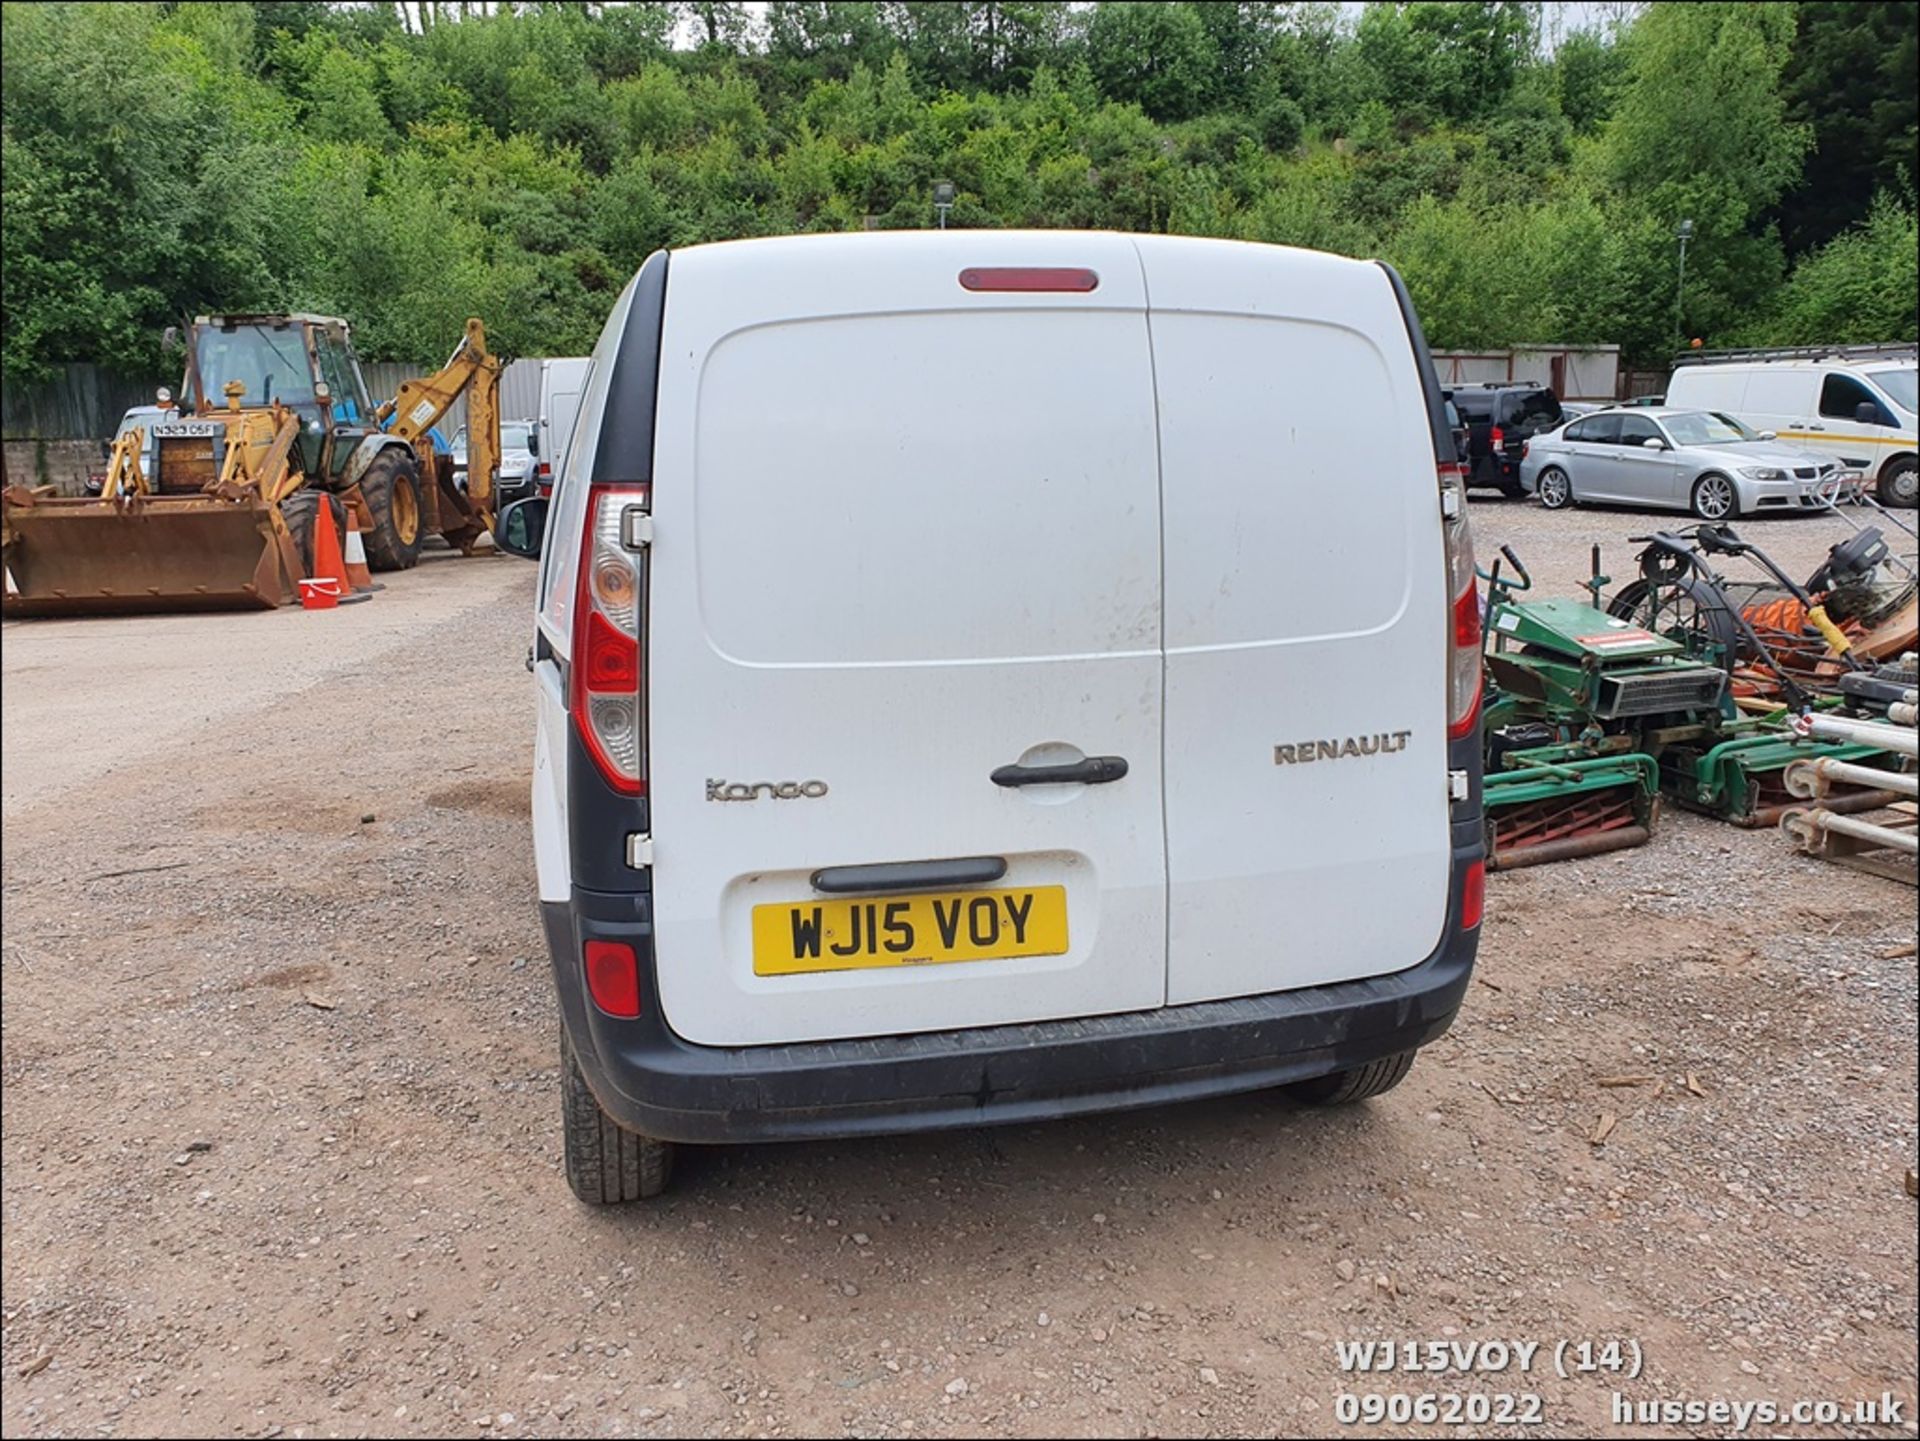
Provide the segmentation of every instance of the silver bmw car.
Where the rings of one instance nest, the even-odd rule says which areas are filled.
[[[1686,510],[1716,523],[1765,510],[1823,509],[1848,478],[1837,460],[1780,442],[1770,433],[1757,433],[1731,417],[1716,412],[1660,407],[1606,409],[1577,419],[1555,431],[1529,439],[1520,470],[1520,484],[1550,510],[1590,501]]]

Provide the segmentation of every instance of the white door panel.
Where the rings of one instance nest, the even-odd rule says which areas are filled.
[[[1221,244],[1198,265],[1188,245],[1143,240],[1161,421],[1165,562],[1169,1004],[1295,988],[1397,971],[1424,960],[1443,934],[1451,861],[1445,741],[1447,595],[1434,452],[1419,375],[1387,277],[1378,267],[1299,252]]]
[[[658,406],[649,584],[650,768],[658,973],[664,1016],[689,1041],[729,1046],[910,1033],[1159,1007],[1165,999],[1166,870],[1161,814],[1160,536],[1150,360],[1138,261],[1119,236],[951,233],[844,255],[861,237],[783,241],[790,264],[736,264],[727,245],[677,254],[670,270]],[[995,886],[1064,885],[1070,944],[1065,955],[775,976],[754,973],[750,915],[756,903],[816,899],[810,876],[821,867],[1002,856],[1010,870]],[[1130,772],[1112,784],[1003,789],[989,775],[1047,746],[1125,758]],[[965,266],[1091,266],[1100,276],[1093,294],[974,294],[957,283]],[[708,781],[823,783],[821,795],[712,802]]]

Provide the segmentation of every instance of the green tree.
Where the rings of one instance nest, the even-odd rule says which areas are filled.
[[[1594,135],[1611,113],[1625,73],[1625,57],[1621,46],[1608,35],[1582,30],[1565,37],[1555,52],[1553,62],[1560,108],[1578,135]]]
[[[1789,117],[1810,130],[1813,138],[1803,184],[1782,198],[1778,213],[1789,250],[1794,253],[1823,243],[1858,220],[1877,191],[1910,188],[1915,178],[1920,96],[1914,79],[1920,67],[1920,7],[1910,3],[1863,3],[1859,0],[1810,0],[1797,6],[1795,35],[1783,85]]]
[[[1793,7],[1777,3],[1745,4],[1703,0],[1699,3],[1652,7],[1627,35],[1628,77],[1602,139],[1601,162],[1625,213],[1642,212],[1663,227],[1668,238],[1681,219],[1694,222],[1683,327],[1691,335],[1722,335],[1767,296],[1781,276],[1784,260],[1777,234],[1760,222],[1765,212],[1799,179],[1809,129],[1788,119],[1780,81],[1794,35]]]
[[[1105,94],[1119,101],[1137,103],[1149,116],[1161,120],[1181,120],[1199,113],[1206,103],[1219,62],[1213,40],[1193,5],[1176,0],[1100,0],[1093,12],[1088,31],[1088,54],[1093,73]]]
[[[1915,255],[1920,252],[1920,230],[1913,207],[1883,193],[1876,198],[1866,221],[1806,256],[1793,270],[1766,317],[1752,326],[1745,337],[1758,343],[1784,345],[1920,340],[1920,275],[1916,272]]]

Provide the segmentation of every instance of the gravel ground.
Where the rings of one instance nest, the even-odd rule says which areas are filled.
[[[1912,891],[1791,856],[1782,840],[1672,813],[1651,847],[1492,878],[1480,977],[1456,1026],[1391,1096],[1339,1113],[1304,1112],[1268,1095],[1055,1125],[900,1139],[689,1153],[661,1205],[602,1214],[574,1205],[560,1176],[555,1013],[534,903],[526,815],[532,701],[523,658],[532,569],[484,559],[422,565],[342,627],[348,613],[13,625],[5,627],[4,1221],[1,1427],[10,1435],[1317,1435],[1333,1430],[1339,1393],[1539,1394],[1543,1425],[1474,1425],[1465,1435],[1726,1434],[1728,1426],[1617,1426],[1608,1399],[1902,1399],[1908,1423],[1825,1434],[1914,1434],[1916,1315],[1916,998]],[[1639,1377],[1527,1375],[1342,1375],[1338,1340],[1637,1341]],[[1597,538],[1623,574],[1636,516],[1582,510],[1563,515],[1475,496],[1480,549],[1512,541],[1550,594],[1571,591]],[[1844,527],[1824,519],[1769,521],[1749,533],[1804,570]],[[240,663],[273,634],[272,674]]]

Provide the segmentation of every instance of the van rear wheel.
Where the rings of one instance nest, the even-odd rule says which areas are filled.
[[[1917,480],[1916,459],[1910,457],[1894,462],[1882,474],[1877,483],[1878,498],[1883,505],[1892,507],[1915,508],[1917,495],[1920,495],[1920,484]]]
[[[657,1197],[666,1189],[672,1173],[673,1145],[626,1130],[605,1113],[584,1080],[571,1042],[563,1032],[561,1077],[564,1163],[569,1186],[580,1200],[591,1205],[618,1204]]]
[[[1366,1099],[1385,1093],[1399,1084],[1409,1072],[1417,1052],[1410,1050],[1356,1067],[1287,1086],[1284,1091],[1294,1099],[1315,1106],[1337,1106]]]

